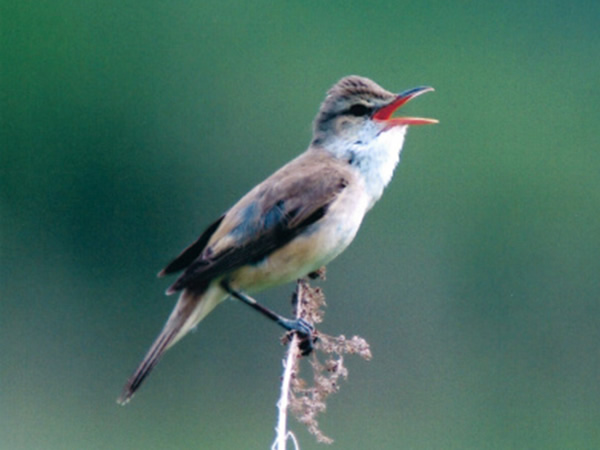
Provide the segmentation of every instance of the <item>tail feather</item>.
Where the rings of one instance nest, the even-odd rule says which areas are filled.
[[[193,328],[225,298],[226,294],[219,288],[211,288],[202,292],[192,292],[187,289],[182,292],[174,309],[159,335],[150,348],[139,366],[127,381],[117,402],[122,405],[127,404],[131,399],[144,380],[158,363],[165,351],[173,345]]]
[[[124,387],[121,395],[117,401],[119,404],[124,405],[129,402],[139,387],[152,370],[158,363],[175,335],[177,330],[173,330],[167,334],[165,329],[156,340],[148,352],[139,366],[129,379]]]

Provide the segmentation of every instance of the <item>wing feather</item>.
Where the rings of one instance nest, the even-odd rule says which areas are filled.
[[[158,274],[159,277],[180,271],[189,266],[201,253],[215,231],[224,219],[225,215],[222,215],[221,217],[208,227],[196,241],[184,250]]]

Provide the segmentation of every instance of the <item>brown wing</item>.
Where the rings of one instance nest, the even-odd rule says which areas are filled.
[[[223,214],[219,219],[209,226],[195,242],[188,247],[161,271],[158,275],[159,277],[180,271],[187,267],[201,254],[209,240],[217,228],[218,228],[225,216]]]
[[[348,184],[352,175],[345,166],[334,164],[309,164],[301,157],[285,166],[245,196],[228,212],[216,227],[203,250],[169,289],[168,294],[184,289],[203,286],[214,278],[247,264],[256,263],[287,243],[325,215],[329,206]],[[166,268],[181,266],[177,261],[187,262],[192,254],[196,254],[199,245],[193,244],[189,249]],[[202,235],[197,242],[202,241]]]

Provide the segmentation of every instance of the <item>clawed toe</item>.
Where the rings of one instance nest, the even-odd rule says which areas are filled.
[[[299,346],[302,356],[307,356],[313,351],[314,345],[317,341],[318,337],[314,336],[315,329],[314,326],[304,319],[300,318],[299,319],[293,320],[285,319],[280,322],[281,325],[292,333],[295,332],[300,339]]]
[[[307,356],[311,354],[314,349],[314,344],[318,341],[318,337],[313,335],[312,333],[308,335],[298,333],[299,339],[300,337],[299,348],[302,356]]]

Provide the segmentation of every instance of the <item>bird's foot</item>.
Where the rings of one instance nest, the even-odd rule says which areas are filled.
[[[316,331],[313,325],[304,319],[301,318],[294,320],[282,318],[279,322],[279,324],[291,333],[296,333],[299,339],[300,339],[299,346],[302,356],[308,356],[313,351],[315,342],[316,344],[318,337],[314,335]]]

